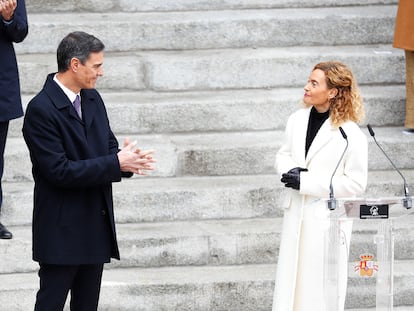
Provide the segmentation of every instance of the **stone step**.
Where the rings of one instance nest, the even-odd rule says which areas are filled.
[[[283,131],[261,131],[253,132],[209,133],[181,135],[138,135],[130,138],[139,142],[138,146],[144,149],[156,149],[155,157],[158,161],[155,166],[155,170],[149,173],[152,177],[209,176],[270,174],[275,173],[274,162],[276,153],[283,142]],[[414,155],[409,147],[414,141],[414,135],[407,135],[403,133],[401,127],[380,127],[375,129],[377,140],[397,167],[401,169],[411,169],[414,162]],[[7,143],[5,154],[5,164],[4,181],[25,181],[32,180],[31,165],[27,148],[22,138],[10,138]],[[391,169],[392,166],[374,143],[366,128],[363,128],[369,142],[369,170],[382,170]],[[124,137],[119,136],[121,146]]]
[[[99,310],[109,310],[154,311],[187,310],[197,311],[210,310],[246,311],[251,310],[263,311],[270,310],[272,298],[275,269],[274,265],[245,265],[247,266],[186,267],[154,269],[118,269],[104,271]],[[0,275],[0,302],[5,311],[25,311],[33,308],[36,292],[39,284],[36,273]]]
[[[274,170],[274,156],[281,142],[282,132],[262,132],[230,133],[226,134],[220,133],[179,135],[138,135],[130,139],[138,141],[138,146],[144,149],[156,149],[155,157],[158,161],[155,165],[155,170],[149,174],[153,177],[208,176],[271,174]],[[31,173],[31,165],[27,148],[22,138],[10,138],[7,143],[5,154],[6,165],[4,175],[4,181],[23,181],[32,180]],[[123,137],[119,137],[122,146]]]
[[[117,228],[119,245],[121,256],[121,261],[113,261],[107,268],[115,268],[181,266],[260,264],[271,264],[277,262],[282,226],[282,217],[272,218],[264,218],[223,220],[158,222],[152,223],[118,224]],[[7,274],[35,271],[38,265],[31,260],[31,226],[9,227],[15,237],[11,240],[1,241],[0,256],[0,273]],[[371,254],[377,259],[376,245],[373,240],[373,236],[377,231],[379,221],[354,221],[350,252],[350,272],[359,264],[361,254]],[[395,260],[414,260],[414,234],[412,230],[413,215],[407,216],[394,221]]]
[[[412,311],[413,307],[414,306],[394,306],[393,309],[395,311]],[[345,309],[348,311],[376,311],[376,307],[371,307],[373,308],[359,308]]]
[[[118,223],[131,223],[223,219],[274,217],[279,217],[283,215],[282,204],[286,189],[282,185],[276,175],[244,175],[240,176],[160,178],[135,178],[113,184],[113,191],[116,219]],[[33,182],[3,182],[4,200],[1,217],[3,223],[12,226],[30,225],[32,220]],[[370,171],[367,190],[364,197],[390,197],[403,195],[403,181],[397,173],[392,171]],[[402,170],[409,186],[410,193],[414,193],[413,185],[414,181],[414,170]]]
[[[54,53],[61,39],[71,31],[85,29],[99,38],[105,43],[107,51],[167,50],[179,50],[244,48],[321,45],[342,45],[381,44],[392,42],[397,5],[383,6],[367,6],[327,8],[249,10],[242,10],[175,12],[124,13],[98,14],[86,13],[72,14],[32,14],[29,19],[31,30],[25,41],[17,46],[18,53]],[[45,20],[53,31],[45,31]],[[321,29],[309,36],[309,29]],[[346,25],[346,31],[342,28]]]
[[[281,218],[264,218],[256,219],[218,220],[203,221],[146,223],[136,224],[118,224],[117,231],[121,257],[121,261],[113,261],[107,268],[153,267],[174,266],[230,265],[272,263],[276,261],[281,224]],[[1,241],[0,256],[0,273],[16,273],[34,271],[38,265],[31,260],[31,226],[24,227],[8,227],[14,235],[13,240]]]
[[[206,310],[215,311],[267,311],[271,309],[273,295],[275,271],[276,265],[240,265],[238,266],[203,266],[151,268],[112,269],[104,271],[99,310],[146,311],[160,311],[181,310],[202,311]],[[0,303],[5,310],[12,311],[23,311],[32,309],[34,304],[35,296],[38,286],[38,279],[36,273],[24,273],[20,274],[0,274]],[[413,280],[413,261],[395,263],[395,276],[396,274],[394,301],[398,311],[412,310],[414,303]],[[349,280],[347,303],[347,310],[357,304],[360,311],[373,306],[372,298],[376,294],[372,285],[363,290],[357,285],[359,281],[355,278]],[[353,297],[353,293],[359,294]]]
[[[284,130],[288,116],[295,110],[301,107],[300,101],[303,95],[303,88],[281,88],[269,90],[238,90],[203,92],[169,92],[165,93],[153,92],[138,92],[102,93],[111,123],[112,129],[115,133],[133,135],[137,134],[207,132],[250,131],[273,130]],[[405,113],[405,85],[389,85],[387,86],[361,86],[361,93],[364,99],[367,117],[365,123],[369,123],[373,126],[400,126],[404,123]],[[23,118],[10,122],[9,137],[21,137]],[[23,95],[23,103],[28,103],[34,95]],[[382,117],[387,114],[387,118]]]
[[[156,0],[63,0],[54,0],[30,1],[26,2],[27,10],[31,13],[83,12],[87,11],[92,12],[102,12],[113,13],[115,11],[131,12],[172,11],[188,11],[211,10],[228,10],[251,9],[290,8],[315,7],[324,7],[337,6],[397,4],[399,0],[343,0],[340,2],[329,0],[255,0],[251,1],[237,0],[224,0],[220,1],[216,0],[206,2],[202,0],[166,0],[162,1]]]
[[[98,81],[97,89],[113,92],[145,90],[160,91],[198,91],[240,89],[254,89],[288,87],[302,87],[307,80],[313,65],[321,61],[334,59],[342,61],[350,66],[360,84],[403,84],[405,80],[405,64],[403,51],[399,49],[394,49],[389,45],[339,46],[323,46],[245,49],[233,49],[190,51],[146,51],[128,54],[122,53],[107,53],[105,60],[104,69],[105,75]],[[26,54],[18,56],[22,93],[29,94],[37,93],[43,85],[47,74],[56,71],[56,62],[54,54]]]
[[[239,218],[278,217],[284,213],[281,209],[284,190],[276,175],[258,176],[232,176],[200,178],[196,177],[164,178],[138,178],[126,179],[120,183],[113,183],[113,193],[116,218],[117,223],[153,222],[184,220],[232,219]],[[4,202],[1,215],[3,223],[8,225],[19,226],[31,224],[33,203],[33,182],[22,183],[18,182],[11,183],[3,182]],[[400,187],[398,183],[394,190],[398,193]]]

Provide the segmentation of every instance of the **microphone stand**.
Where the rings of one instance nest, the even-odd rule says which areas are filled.
[[[347,136],[345,132],[342,127],[339,127],[339,129],[343,137],[346,141],[346,145],[340,158],[335,168],[330,180],[330,185],[329,189],[330,189],[328,204],[328,209],[331,210],[335,210],[337,206],[337,201],[334,196],[333,183],[333,178],[339,166],[339,165],[343,158],[348,147],[348,141]]]
[[[389,161],[393,167],[395,171],[397,171],[400,176],[402,177],[404,184],[404,193],[403,206],[407,209],[413,208],[412,207],[412,199],[410,195],[409,194],[408,186],[405,178],[398,168],[397,168],[393,162],[385,152],[381,146],[380,146],[375,137],[375,134],[370,124],[367,124],[367,127],[371,136],[373,137],[374,141],[379,148]]]

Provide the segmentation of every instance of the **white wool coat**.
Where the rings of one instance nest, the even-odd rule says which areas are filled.
[[[280,175],[295,167],[307,168],[308,172],[300,172],[300,190],[289,189],[285,204],[285,208],[275,286],[275,291],[272,311],[307,311],[311,310],[328,311],[325,302],[323,281],[324,267],[324,241],[326,232],[329,227],[329,210],[326,203],[318,199],[329,198],[329,188],[331,177],[346,146],[346,142],[338,128],[333,128],[330,119],[324,122],[314,139],[305,158],[305,144],[310,108],[303,108],[292,114],[288,120],[285,133],[285,140],[283,145],[276,155],[276,169]],[[355,196],[364,193],[367,181],[368,161],[368,149],[366,136],[356,123],[349,121],[341,125],[347,136],[349,144],[344,156],[339,165],[333,179],[334,194],[336,198]],[[341,270],[341,297],[338,302],[339,309],[343,308],[345,298],[347,273],[346,266],[352,223],[344,223],[343,227],[345,246],[341,250],[343,264]]]

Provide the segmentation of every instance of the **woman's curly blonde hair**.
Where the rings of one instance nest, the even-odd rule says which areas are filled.
[[[346,65],[338,61],[329,61],[325,62],[321,62],[314,66],[313,71],[317,69],[322,70],[325,74],[328,89],[337,89],[338,91],[337,95],[330,100],[330,118],[333,126],[337,127],[341,126],[344,122],[351,120],[357,123],[362,121],[365,116],[364,108],[362,98],[360,95],[356,80],[351,71]]]

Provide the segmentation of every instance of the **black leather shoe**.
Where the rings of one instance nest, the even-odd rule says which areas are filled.
[[[12,237],[12,233],[9,231],[8,230],[4,225],[0,223],[0,239],[11,239]]]

